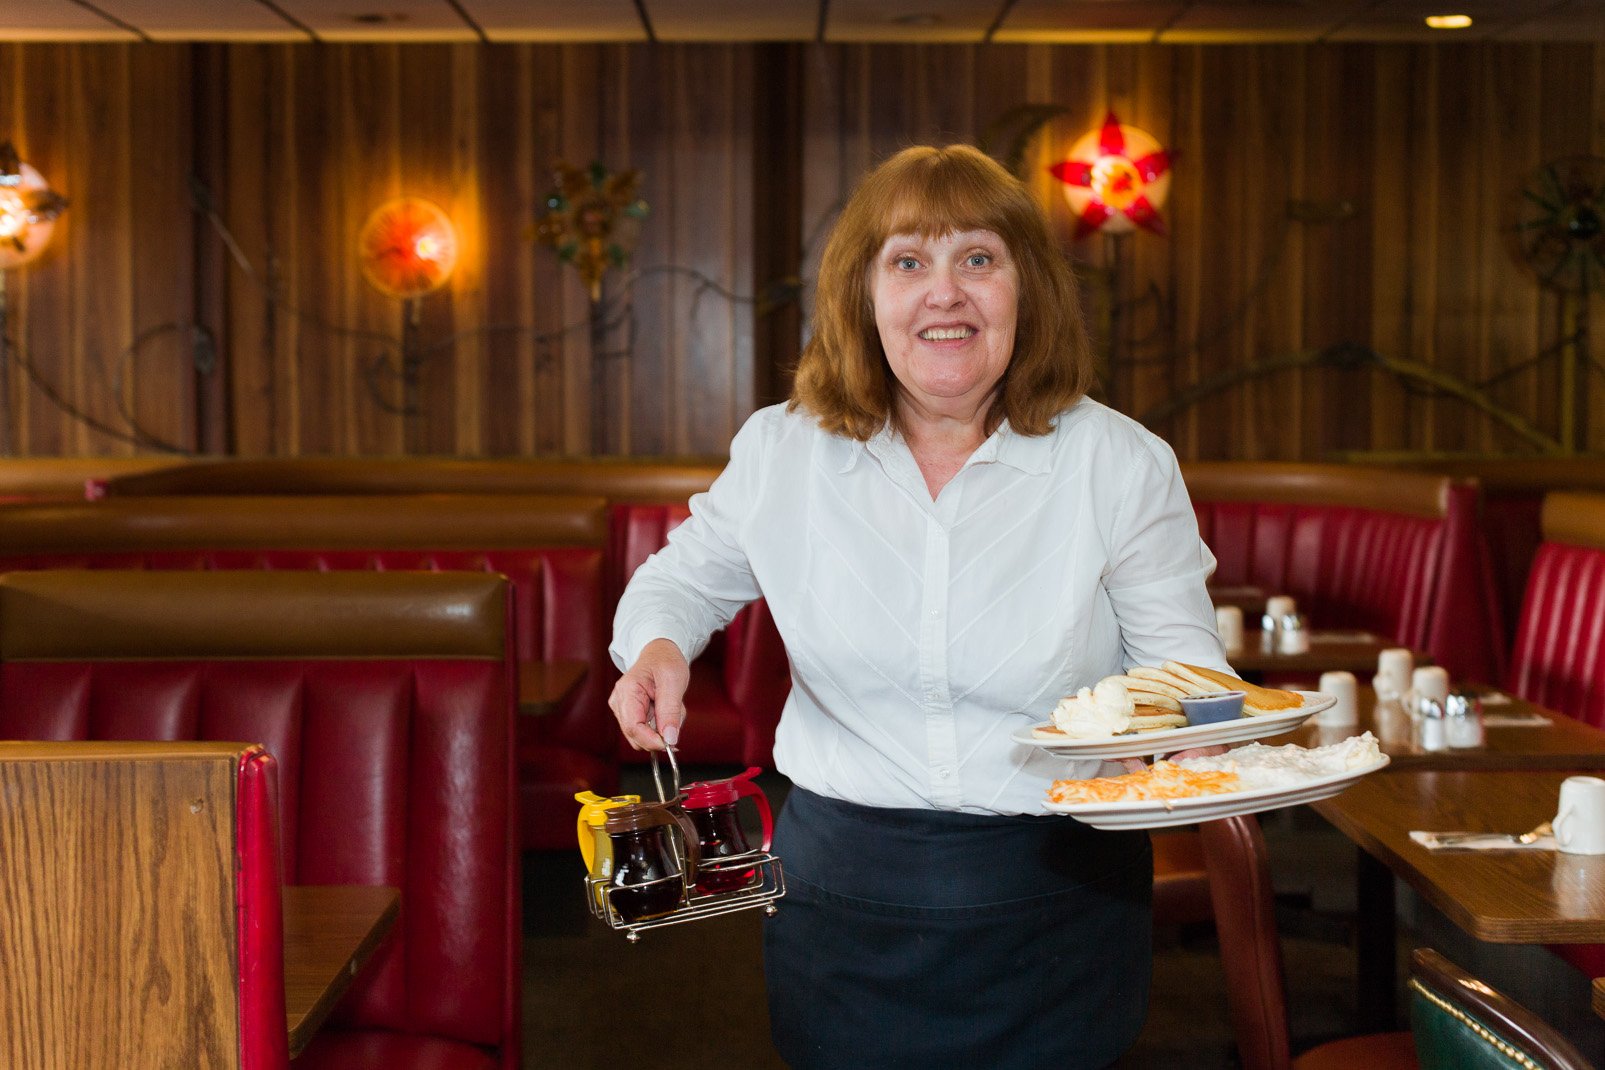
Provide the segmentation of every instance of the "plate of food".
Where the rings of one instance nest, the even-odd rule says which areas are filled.
[[[1337,701],[1331,696],[1309,691],[1292,691],[1260,687],[1212,670],[1167,660],[1161,667],[1136,667],[1063,699],[1053,712],[1051,721],[1018,730],[1011,737],[1015,742],[1040,747],[1067,759],[1113,759],[1167,754],[1188,749],[1261,739],[1290,731]]]
[[[1157,762],[1141,772],[1094,779],[1054,781],[1044,807],[1101,829],[1153,829],[1184,825],[1318,801],[1340,793],[1360,779],[1387,766],[1389,758],[1380,752],[1375,737],[1368,733],[1311,750],[1294,745],[1272,747],[1253,743],[1224,755]]]

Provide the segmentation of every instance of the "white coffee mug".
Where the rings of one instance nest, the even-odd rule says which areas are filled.
[[[1379,699],[1387,700],[1400,698],[1409,687],[1413,668],[1413,655],[1408,648],[1389,648],[1379,652],[1377,673],[1373,682]]]
[[[1284,617],[1297,612],[1295,599],[1287,595],[1277,595],[1267,599],[1265,610],[1266,615],[1279,621]]]
[[[1345,671],[1329,671],[1322,674],[1319,680],[1318,689],[1320,693],[1333,696],[1336,700],[1332,706],[1317,715],[1317,724],[1338,726],[1355,724],[1357,720],[1357,680],[1353,673]]]
[[[1239,653],[1243,650],[1244,632],[1244,622],[1242,610],[1236,606],[1221,606],[1216,609],[1216,624],[1219,637],[1228,654]]]
[[[1421,666],[1413,669],[1410,679],[1410,688],[1417,699],[1430,699],[1441,706],[1446,702],[1449,691],[1449,677],[1446,669],[1440,666]]]
[[[1572,776],[1563,781],[1560,789],[1558,811],[1551,824],[1559,851],[1572,854],[1605,854],[1605,779],[1591,776]]]
[[[1409,675],[1409,690],[1404,697],[1404,708],[1418,715],[1425,711],[1424,703],[1435,703],[1440,711],[1449,700],[1449,671],[1442,666],[1418,666]]]

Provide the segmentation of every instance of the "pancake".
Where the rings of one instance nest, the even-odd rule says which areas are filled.
[[[1135,666],[1127,670],[1127,677],[1141,681],[1146,686],[1177,698],[1186,697],[1195,693],[1195,684],[1190,680],[1163,668],[1147,666]]]
[[[1253,716],[1301,708],[1305,702],[1303,696],[1291,691],[1263,687],[1246,682],[1220,671],[1167,660],[1164,668],[1191,681],[1197,686],[1213,691],[1240,690],[1245,693],[1244,716]]]
[[[1143,732],[1186,727],[1188,722],[1183,714],[1153,705],[1138,704],[1131,720],[1131,727],[1134,731]]]

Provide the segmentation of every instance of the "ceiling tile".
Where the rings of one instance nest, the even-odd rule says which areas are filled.
[[[1150,41],[1157,29],[1172,22],[1188,6],[1179,0],[1081,0],[1074,2],[1059,0],[1017,0],[993,39],[998,42],[1105,40]]]
[[[1328,0],[1322,3],[1295,4],[1284,1],[1275,3],[1211,2],[1189,4],[1165,29],[1158,40],[1165,43],[1181,43],[1223,41],[1315,41],[1375,6],[1375,0]]]
[[[980,42],[999,12],[1005,5],[1005,0],[830,0],[825,35],[827,41],[942,42]]]
[[[325,40],[332,41],[378,38],[392,39],[476,40],[476,33],[445,0],[275,0],[276,5]]]
[[[0,0],[0,39],[17,41],[41,39],[62,40],[106,40],[125,41],[138,39],[135,35],[67,0]]]
[[[222,2],[209,3],[193,0],[95,0],[95,6],[155,39],[177,40],[216,39],[305,40],[307,35],[260,3]]]
[[[816,37],[820,7],[820,0],[643,0],[657,39],[665,41],[759,41],[772,40],[811,41]]]
[[[559,42],[592,41],[645,42],[646,34],[633,0],[459,0],[492,40]],[[754,0],[765,4],[769,0]]]

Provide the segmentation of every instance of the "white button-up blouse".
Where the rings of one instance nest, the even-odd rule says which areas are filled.
[[[1038,813],[1052,778],[1097,775],[1102,762],[1067,763],[1010,736],[1045,719],[1061,697],[1129,666],[1173,660],[1225,667],[1205,582],[1216,564],[1199,533],[1173,451],[1141,425],[1087,398],[1059,417],[1047,436],[1024,437],[1003,426],[980,446],[934,501],[905,441],[889,428],[865,443],[824,432],[810,415],[776,406],[757,411],[733,440],[729,464],[707,493],[691,498],[691,517],[637,570],[618,606],[611,655],[622,670],[655,638],[670,638],[691,659],[745,603],[765,597],[791,659],[792,687],[776,733],[775,765],[795,783],[817,793],[870,806],[935,808],[980,813]],[[696,710],[688,709],[683,734],[696,733]]]

